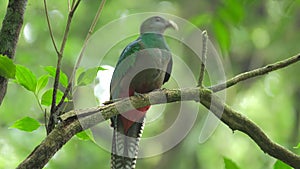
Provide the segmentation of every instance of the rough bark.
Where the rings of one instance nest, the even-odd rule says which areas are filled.
[[[27,1],[28,0],[9,0],[9,2],[6,13],[5,17],[2,23],[2,27],[0,33],[0,54],[5,55],[12,59],[14,59],[15,52],[20,32],[21,28],[23,24],[23,18]],[[7,87],[7,79],[3,77],[0,76],[0,106],[6,93]]]
[[[233,130],[238,130],[246,134],[266,153],[298,169],[300,165],[300,156],[295,154],[289,150],[274,142],[252,121],[232,109],[216,96],[209,90],[200,88],[190,88],[187,89],[161,90],[138,96],[134,96],[105,106],[100,106],[85,110],[70,111],[61,117],[62,123],[56,127],[34,151],[17,167],[18,169],[33,168],[35,169],[42,168],[62,146],[78,132],[91,127],[110,118],[111,117],[123,112],[137,108],[144,107],[148,105],[161,104],[172,102],[193,100],[202,104],[217,116],[227,125]]]

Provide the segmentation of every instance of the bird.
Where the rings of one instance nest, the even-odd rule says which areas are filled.
[[[172,55],[163,35],[166,29],[171,28],[178,30],[178,26],[172,20],[168,20],[160,16],[152,16],[141,23],[140,30],[140,35],[136,40],[127,45],[120,55],[111,79],[110,88],[110,100],[120,99],[149,92],[160,89],[162,85],[170,79],[173,61],[172,60]],[[111,118],[111,124],[113,128],[113,133],[111,157],[111,169],[133,169],[135,168],[139,145],[139,141],[143,132],[145,115],[150,106],[146,106],[138,109],[125,112]]]

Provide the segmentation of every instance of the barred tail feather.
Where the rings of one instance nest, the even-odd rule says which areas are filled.
[[[143,117],[142,122],[136,122],[130,127],[128,131],[125,136],[124,131],[121,125],[121,120],[116,120],[115,122],[120,124],[115,124],[114,126],[114,130],[112,143],[111,162],[111,169],[134,169],[135,167],[138,153],[139,143],[143,131],[144,125],[144,119]]]

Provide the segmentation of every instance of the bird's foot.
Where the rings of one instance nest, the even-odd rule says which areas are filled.
[[[123,99],[122,98],[118,98],[116,99],[110,100],[103,102],[103,105],[108,105],[119,101]]]
[[[134,96],[140,97],[143,98],[144,97],[142,93],[134,92]]]
[[[160,89],[156,89],[151,92],[162,92],[168,89],[164,88],[158,88]]]

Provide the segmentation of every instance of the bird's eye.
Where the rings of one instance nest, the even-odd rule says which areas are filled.
[[[160,20],[161,22],[161,18],[159,17],[155,17],[155,21],[159,22]]]

